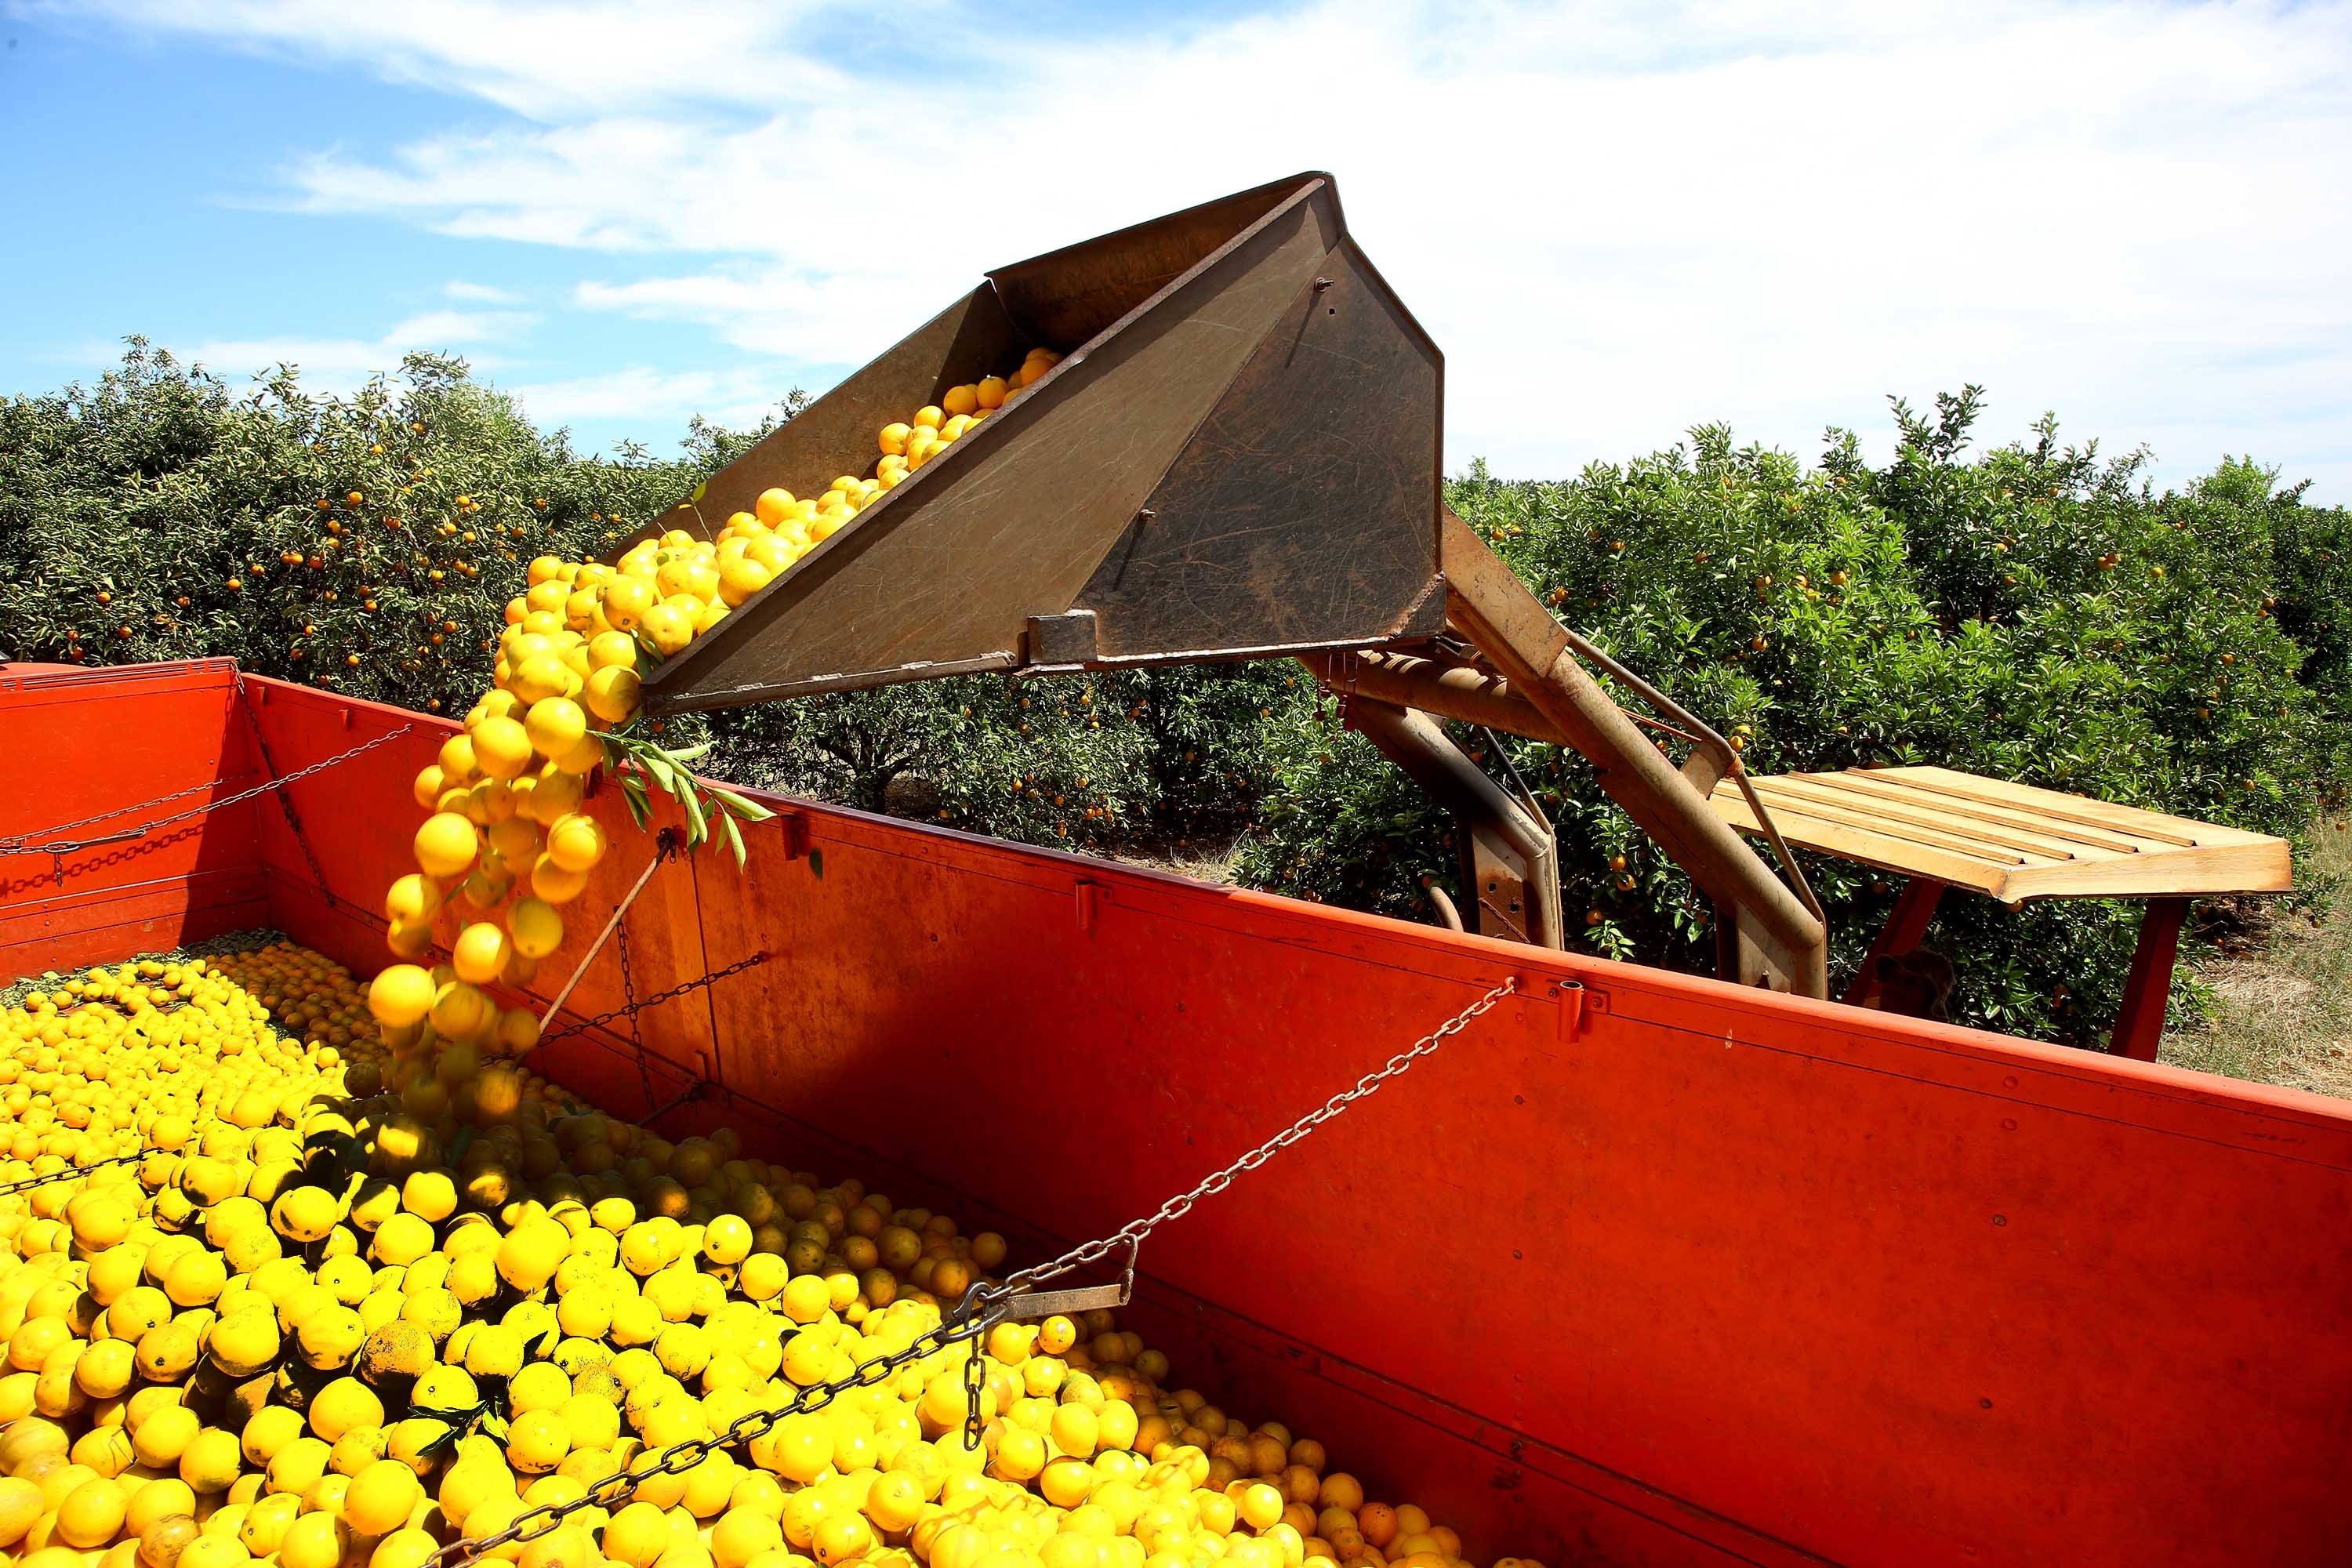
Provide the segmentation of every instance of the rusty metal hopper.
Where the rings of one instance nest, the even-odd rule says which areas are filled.
[[[687,710],[973,671],[1094,668],[1382,647],[1438,633],[1446,611],[1438,564],[1442,356],[1348,235],[1332,178],[1307,173],[1003,268],[711,479],[698,509],[712,529],[771,486],[814,494],[839,473],[870,471],[877,429],[965,383],[1014,369],[1034,344],[1066,355],[1053,370],[867,509],[652,676],[645,689],[653,712]]]

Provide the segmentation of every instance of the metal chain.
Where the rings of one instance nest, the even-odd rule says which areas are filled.
[[[324,892],[327,885],[325,873],[310,843],[293,803],[290,790],[280,788],[277,797],[284,818],[312,874],[314,885]],[[278,773],[273,754],[264,735],[240,672],[236,683],[241,707],[266,769],[274,777]]]
[[[625,1005],[604,1014],[567,1023],[541,1036],[540,1044],[571,1034],[582,1032],[626,1017],[633,1019],[638,1014],[710,985],[768,962],[772,955],[762,950],[735,963],[640,1000],[631,1000]],[[625,990],[634,990],[627,964],[625,928],[617,932],[623,956]]]
[[[97,845],[142,837],[183,821],[233,806],[287,786],[410,733],[414,726],[402,726],[333,756],[236,794],[179,812],[124,832],[88,840],[60,840],[37,844],[26,842],[29,834],[0,838],[0,853],[67,854]],[[214,787],[210,782],[132,805],[116,808],[43,831],[58,834],[94,823],[142,811],[200,790]]]
[[[963,1381],[966,1396],[966,1413],[962,1436],[966,1452],[977,1451],[982,1445],[984,1433],[982,1402],[985,1383],[985,1371],[982,1353],[976,1350],[965,1359]],[[967,1300],[1002,1312],[1009,1298],[1000,1291],[982,1296],[969,1292]]]
[[[95,1170],[104,1166],[143,1161],[151,1152],[143,1148],[132,1153],[97,1160],[87,1165],[74,1165],[0,1186],[0,1196],[86,1175]]]
[[[1271,1138],[1188,1190],[1167,1200],[1154,1214],[1133,1221],[1113,1234],[1073,1248],[1057,1258],[1012,1274],[997,1289],[1008,1294],[1099,1260],[1122,1248],[1135,1249],[1154,1229],[1188,1213],[1201,1199],[1223,1191],[1241,1174],[1260,1167],[1276,1153],[1299,1141],[1405,1071],[1518,987],[1516,977],[1507,977],[1449,1020],[1401,1052]]]
[[[215,788],[223,781],[214,778],[130,805],[109,809],[86,817],[42,830],[45,834],[60,834],[95,823],[145,811],[191,795]],[[14,850],[23,846],[26,838],[32,835],[16,835],[0,840],[0,850]],[[54,847],[60,849],[80,847],[78,844],[67,843]],[[52,847],[41,846],[36,849]]]
[[[646,1049],[636,1018],[640,1006],[635,996],[633,968],[626,930],[625,907],[615,923],[615,938],[625,1003],[620,1013],[629,1021],[630,1036],[646,1103],[654,1104],[655,1092]]]
[[[1202,1198],[1214,1194],[1404,1072],[1517,988],[1516,977],[1507,977],[1435,1029],[1249,1152],[1113,1235],[1072,1249],[1057,1259],[1013,1274],[1001,1283],[974,1282],[956,1307],[905,1350],[865,1363],[843,1380],[802,1390],[783,1407],[747,1413],[711,1436],[681,1441],[646,1465],[598,1480],[581,1497],[531,1510],[504,1531],[479,1540],[458,1540],[429,1557],[423,1568],[467,1568],[507,1546],[525,1544],[552,1532],[572,1513],[588,1508],[616,1509],[655,1475],[684,1475],[717,1450],[755,1440],[787,1416],[820,1408],[843,1394],[876,1384],[906,1366],[963,1341],[976,1340],[1011,1315],[1019,1291],[1029,1283],[1059,1276],[1123,1247],[1132,1252],[1153,1229],[1189,1212]],[[968,1450],[977,1450],[985,1437],[981,1399],[985,1387],[985,1368],[977,1352],[965,1360],[962,1377],[968,1402],[962,1436]],[[751,965],[748,960],[706,978],[710,981]],[[628,975],[624,938],[624,978]]]
[[[570,1514],[590,1508],[615,1510],[654,1476],[683,1476],[717,1450],[751,1442],[789,1416],[822,1408],[842,1394],[878,1384],[907,1366],[962,1342],[976,1340],[1005,1318],[1003,1300],[986,1297],[975,1286],[941,1322],[917,1338],[906,1349],[866,1363],[841,1380],[800,1390],[789,1403],[774,1409],[747,1413],[710,1436],[682,1440],[648,1463],[600,1479],[577,1498],[529,1510],[506,1530],[478,1540],[461,1539],[437,1551],[419,1568],[464,1568],[509,1546],[528,1543],[556,1531]],[[968,1447],[978,1447],[980,1436],[975,1394],[974,1415],[968,1416],[964,1435]],[[967,1359],[967,1368],[980,1365],[982,1358],[976,1352]],[[966,1370],[966,1387],[971,1388],[971,1372]]]

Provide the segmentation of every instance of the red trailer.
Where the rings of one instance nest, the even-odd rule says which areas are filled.
[[[707,1084],[661,1122],[670,1134],[731,1122],[765,1153],[908,1192],[1003,1227],[1028,1258],[1145,1214],[1508,980],[1504,999],[1394,1082],[1150,1239],[1129,1323],[1232,1410],[1286,1420],[1377,1485],[1415,1476],[1415,1499],[1460,1526],[1473,1558],[1518,1552],[1555,1563],[2352,1563],[2352,1110],[2307,1095],[1343,911],[782,798],[742,872],[715,858],[664,865],[626,916],[632,980],[641,996],[766,953],[747,969],[642,1014],[639,1039],[599,1030],[551,1041],[533,1064],[616,1112],[639,1117]],[[0,751],[16,761],[0,811],[0,974],[37,973],[265,923],[364,970],[383,962],[377,900],[411,827],[373,803],[403,798],[447,725],[203,664],[0,674]],[[617,841],[587,897],[614,902],[652,853],[609,790],[593,803]],[[573,1012],[621,1004],[619,952],[610,944],[589,968]],[[61,735],[107,735],[102,767],[45,767]],[[373,749],[233,805],[200,810],[373,742]],[[541,971],[551,993],[593,935],[581,931]]]

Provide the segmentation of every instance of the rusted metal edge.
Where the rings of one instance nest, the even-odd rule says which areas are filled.
[[[656,714],[735,705],[777,696],[849,689],[849,677],[838,684],[794,683],[782,687],[744,687],[723,692],[698,691],[689,704],[667,694],[691,683],[690,670],[767,619],[758,612],[763,602],[782,598],[797,578],[806,582],[880,536],[906,508],[899,500],[907,494],[929,495],[980,460],[978,454],[1007,441],[1056,403],[1059,385],[1105,343],[1192,285],[1280,219],[1329,187],[1337,213],[1337,187],[1327,174],[1301,177],[1290,195],[1058,361],[1018,398],[995,413],[971,438],[958,440],[865,508],[776,578],[749,597],[719,626],[656,670],[644,684],[645,709]],[[872,674],[866,686],[1004,667],[994,654],[982,659],[929,664],[920,675]],[[1061,254],[1052,252],[992,270],[980,287],[995,293],[994,273]],[[1116,232],[1114,236],[1149,227],[1177,215],[1165,215]],[[1244,652],[1218,657],[1256,657]]]
[[[958,661],[925,662],[876,670],[831,674],[795,682],[751,684],[697,694],[690,702],[665,701],[648,687],[644,710],[656,716],[884,686],[969,674],[1006,673],[1020,680],[1056,675],[1153,667],[1175,663],[1235,662],[1383,648],[1391,644],[1354,638],[1344,641],[1264,645],[1237,649],[1193,650],[1106,658],[1082,663],[1029,664],[1012,652]],[[1418,643],[1431,634],[1425,627],[1407,626],[1396,634],[1399,644]],[[1434,595],[1425,604],[1442,606],[1442,595]]]
[[[993,289],[1000,276],[1056,260],[1076,252],[1138,235],[1202,208],[1237,201],[1282,187],[1291,187],[1291,193],[1192,265],[1150,291],[1139,303],[1063,356],[1063,360],[1031,386],[1045,385],[1066,363],[1082,362],[1086,353],[1152,310],[1162,299],[1212,268],[1271,224],[1326,187],[1330,189],[1338,231],[1344,237],[1347,228],[1333,177],[1326,172],[1309,171],[1133,224],[1041,254],[989,268],[983,276]],[[1027,329],[1007,306],[1006,314],[1017,329]]]
[[[667,700],[650,685],[646,688],[644,710],[656,716],[743,705],[782,698],[817,695],[968,674],[1013,671],[1020,668],[1018,655],[1004,652],[965,660],[919,663],[883,670],[834,674],[793,682],[748,684],[736,688],[698,691],[688,700]]]

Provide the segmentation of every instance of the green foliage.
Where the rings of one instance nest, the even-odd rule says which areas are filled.
[[[2152,492],[2141,458],[2062,446],[2047,419],[2022,443],[1969,455],[1981,397],[1972,387],[1920,414],[1898,403],[1899,449],[1877,468],[1838,430],[1812,468],[1703,426],[1683,446],[1558,483],[1500,483],[1480,466],[1447,488],[1451,502],[1562,616],[1743,744],[1756,772],[1931,762],[2292,836],[2352,771],[2352,526],[2250,460],[2232,459],[2181,491]],[[491,640],[532,556],[599,554],[650,522],[807,400],[797,392],[754,432],[693,422],[677,458],[581,457],[451,360],[422,356],[347,396],[312,396],[287,366],[246,395],[138,340],[96,385],[0,401],[0,655],[84,664],[228,654],[248,668],[406,706],[461,713],[482,691]],[[1115,849],[1138,839],[1242,829],[1235,871],[1251,885],[1425,921],[1433,886],[1459,887],[1450,822],[1339,718],[1297,665],[1274,663],[1012,681],[979,677],[778,703],[643,727],[719,775],[1053,847]],[[1514,768],[1559,826],[1570,919],[1591,951],[1701,970],[1712,964],[1712,910],[1602,795],[1583,759],[1551,746],[1465,736],[1499,778]],[[1962,1018],[2058,1039],[2094,1040],[2106,1028],[2128,957],[2136,909],[2041,904],[2014,914],[1956,896],[1930,939],[1959,963]],[[1816,860],[1808,868],[1831,910],[1840,974],[1853,965],[1895,891],[1865,868]],[[726,840],[733,815],[718,800],[709,831]]]
[[[412,354],[397,378],[378,378],[349,396],[310,396],[285,366],[247,396],[233,396],[221,380],[134,339],[121,365],[91,387],[0,402],[0,650],[14,658],[73,663],[233,656],[247,668],[380,700],[461,713],[482,690],[488,647],[534,554],[592,552],[634,530],[700,477],[693,460],[661,464],[632,452],[613,462],[576,457],[561,432],[544,436],[456,360]],[[734,437],[698,426],[696,458],[709,461]]]
[[[985,834],[1059,847],[1115,847],[1139,836],[1226,831],[1246,821],[1273,778],[1270,713],[1288,712],[1311,681],[1294,665],[1275,663],[1141,671],[1013,681],[994,677],[967,677],[782,701],[713,715],[719,771],[748,784],[921,818]]]
[[[1684,446],[1561,483],[1499,483],[1480,468],[1448,488],[1451,503],[1568,622],[1742,744],[1758,773],[1927,762],[2293,837],[2347,774],[2347,515],[2311,508],[2251,463],[2231,462],[2180,492],[2152,493],[2140,454],[2103,461],[2093,447],[2061,447],[2047,419],[2028,443],[1963,456],[1981,400],[1972,387],[1923,417],[1898,403],[1899,450],[1883,470],[1865,464],[1852,436],[1834,431],[1815,469],[1704,426]],[[1278,785],[1239,866],[1251,883],[1412,916],[1425,909],[1427,882],[1455,886],[1442,819],[1358,741],[1308,741],[1276,743]],[[1955,895],[1930,939],[1959,962],[1958,1016],[2059,1039],[2094,1040],[2113,1016],[2137,924],[2137,906],[2033,905],[2016,914]],[[1600,793],[1588,763],[1555,748],[1513,740],[1503,746],[1559,826],[1568,917],[1597,951],[1701,970],[1712,966],[1711,910]],[[1809,859],[1808,871],[1830,909],[1841,984],[1893,903],[1887,879],[1850,865]]]
[[[1145,694],[1142,677],[1114,674],[1011,682],[1000,678],[972,677],[785,700],[720,715],[722,771],[745,783],[919,816],[992,835],[1062,847],[1102,841],[1147,820],[1159,796],[1150,767],[1150,737],[1135,709]]]

